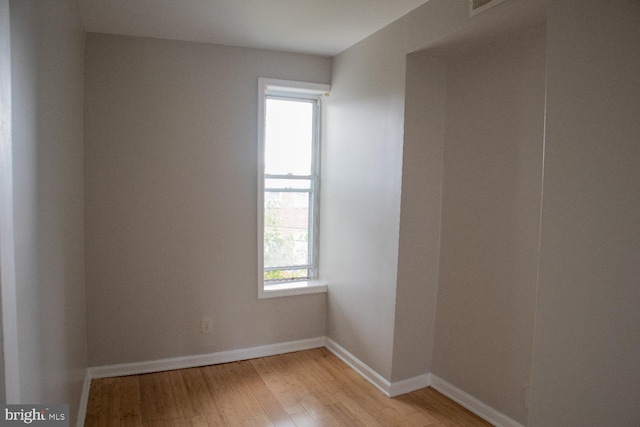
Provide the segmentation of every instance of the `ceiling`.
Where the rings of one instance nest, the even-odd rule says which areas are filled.
[[[429,0],[78,0],[84,25],[87,32],[95,32],[201,42],[331,56],[337,54],[416,8]]]

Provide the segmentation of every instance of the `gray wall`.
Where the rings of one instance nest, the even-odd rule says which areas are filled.
[[[406,57],[406,76],[402,190],[394,332],[394,351],[392,381],[400,380],[431,372],[434,340],[440,244],[442,185],[446,87],[446,62],[417,52]]]
[[[398,238],[401,184],[403,121],[404,53],[396,49],[399,31],[392,27],[369,38],[352,50],[335,58],[332,77],[332,92],[325,102],[327,129],[323,138],[320,257],[320,276],[329,282],[327,335],[384,377],[390,379],[393,344],[395,285],[397,274]]]
[[[15,251],[18,349],[20,360],[19,385],[21,402],[71,403],[71,417],[76,415],[87,362],[84,273],[83,224],[83,158],[82,104],[84,35],[75,1],[46,2],[22,0],[10,2],[12,96],[12,131],[14,182]]]
[[[531,426],[640,426],[640,268],[640,2],[632,0],[589,1],[554,1],[550,3],[548,17],[546,133],[539,290],[534,353]]]
[[[433,373],[524,425],[527,418],[524,402],[524,387],[530,384],[539,237],[544,121],[545,74],[545,27],[537,25],[458,53],[446,62],[446,105],[440,272],[438,293]]]
[[[329,58],[152,39],[88,34],[86,51],[85,126],[86,267],[90,365],[97,366],[215,352],[324,336],[325,332],[326,294],[257,300],[256,202],[257,176],[257,83],[259,76],[330,84],[331,62]],[[204,336],[200,331],[200,318],[205,315],[213,318],[213,332]]]
[[[525,425],[522,388],[532,378],[530,426],[637,425],[640,418],[636,397],[640,394],[640,296],[639,153],[640,79],[640,6],[637,1],[549,1],[546,32],[539,26],[503,40],[499,37],[538,18],[542,1],[512,0],[470,19],[466,1],[433,0],[333,59],[272,52],[128,37],[88,35],[85,62],[83,159],[83,39],[74,2],[10,1],[16,288],[20,401],[70,402],[75,416],[89,349],[90,365],[113,364],[234,349],[327,335],[392,382],[431,372]],[[332,93],[326,102],[321,275],[330,282],[329,294],[257,300],[255,230],[257,77],[271,77],[332,83]],[[198,322],[203,314],[214,317],[213,334],[201,336]],[[85,322],[84,250],[89,343]],[[480,51],[469,53],[469,34],[473,39]],[[544,192],[540,186],[544,137]]]
[[[0,0],[0,292],[0,403],[7,403],[7,384],[9,384],[9,399],[17,398],[18,393],[17,364],[18,366],[17,345],[15,272],[13,230],[13,173],[11,153],[11,74],[9,4],[8,0]],[[5,375],[6,366],[10,367],[13,372]]]
[[[542,2],[510,1],[474,18],[468,17],[468,2],[431,1],[334,58],[331,95],[326,103],[328,128],[324,139],[321,245],[321,273],[329,282],[327,335],[388,380],[399,381],[431,371],[434,352],[434,331],[437,326],[436,301],[440,254],[440,210],[445,120],[446,77],[443,62],[420,54],[407,56],[413,52],[441,44],[443,36],[452,35],[457,39],[463,33],[479,34],[486,29],[505,32],[540,19]],[[523,268],[520,260],[506,259],[517,264],[494,268],[504,275],[504,270],[513,269],[517,272],[502,288],[509,290],[506,299],[486,300],[480,310],[506,310],[515,317],[501,317],[491,326],[475,325],[475,331],[489,344],[494,334],[527,333],[520,341],[529,342],[505,362],[513,364],[509,373],[500,377],[510,384],[491,404],[523,420],[522,412],[510,411],[516,398],[522,407],[522,399],[508,394],[530,376],[533,302],[531,292],[535,287],[535,240],[534,254],[526,253]],[[525,165],[523,187],[537,179],[530,171],[538,166],[537,188],[527,189],[527,200],[515,200],[506,216],[531,224],[517,215],[531,206],[531,194],[538,202],[528,214],[535,218],[538,207],[543,104],[529,123],[509,125],[505,132],[519,131],[518,126],[539,126],[533,131],[526,129],[527,142],[537,130],[538,157]],[[520,58],[515,65],[507,64],[519,72],[532,61],[535,72],[543,71],[544,54],[537,43],[538,56]],[[464,381],[442,371],[443,379],[454,381],[463,389],[475,390],[476,372],[466,371]],[[448,336],[449,342],[468,342],[470,332],[458,329]],[[508,162],[520,162],[528,149],[517,147],[508,152]],[[524,251],[531,250],[530,227],[523,232],[525,241],[513,244]],[[538,91],[534,102],[543,99],[543,86],[534,78]],[[455,310],[442,307],[443,316],[455,316]],[[461,363],[470,364],[473,355],[466,352]],[[512,168],[504,173],[507,179],[520,172]],[[521,288],[528,292],[526,302],[520,303]],[[527,116],[529,111],[518,111],[514,121]],[[492,372],[499,370],[504,360],[491,366]],[[507,135],[495,144],[510,144]],[[500,109],[508,108],[512,105],[500,100]],[[512,243],[523,236],[510,236]],[[519,325],[513,331],[506,323]],[[526,78],[519,85],[531,83]],[[504,379],[516,372],[514,379]],[[471,267],[465,274],[474,275]]]
[[[427,278],[418,278],[422,271],[412,271],[411,250],[417,242],[410,237],[414,231],[406,222],[403,237],[412,240],[400,243],[401,213],[401,198],[403,182],[403,150],[405,118],[405,87],[407,54],[466,24],[467,9],[460,4],[450,9],[451,2],[433,0],[336,56],[333,62],[331,95],[325,103],[328,126],[323,139],[323,180],[321,212],[321,274],[330,283],[327,318],[327,335],[385,378],[397,380],[408,374],[422,371],[428,363],[429,344],[424,342],[433,326],[423,324],[434,316],[432,301],[421,305],[431,293],[427,289],[411,304],[407,299],[418,288],[425,286]],[[397,280],[402,280],[401,310],[396,312]],[[394,365],[394,351],[409,351]],[[399,270],[399,256],[407,258]],[[400,317],[396,337],[396,315]],[[410,219],[404,214],[403,222]],[[392,373],[395,366],[399,374]],[[412,191],[422,191],[414,186]]]

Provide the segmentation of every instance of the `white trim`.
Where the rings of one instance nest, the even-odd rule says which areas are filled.
[[[262,78],[258,78],[258,112],[257,121],[258,125],[257,140],[257,145],[258,149],[257,156],[257,249],[257,272],[258,294],[259,299],[263,298],[264,278],[264,167],[265,169],[264,160],[265,153],[264,149],[265,127],[265,91],[268,85]]]
[[[525,427],[516,421],[494,409],[474,397],[435,375],[427,373],[396,382],[390,382],[329,337],[314,338],[213,353],[123,364],[87,368],[80,404],[77,426],[81,427],[85,420],[91,380],[101,378],[140,374],[218,364],[238,361],[324,347],[334,354],[365,379],[371,383],[385,395],[390,398],[424,388],[431,387],[497,427]]]
[[[305,82],[279,79],[265,78],[259,78],[260,91],[264,93],[268,93],[270,94],[284,92],[288,94],[292,92],[309,95],[321,96],[329,93],[330,89],[330,85],[326,84]]]
[[[242,349],[232,350],[213,353],[155,360],[89,368],[91,379],[140,374],[210,365],[232,362],[305,350],[322,347],[325,345],[325,337],[319,337],[308,339],[267,345]]]
[[[317,280],[312,280],[306,281],[284,283],[279,283],[271,285],[265,285],[259,288],[259,298],[262,299],[276,297],[313,294],[318,293],[326,293],[328,289],[326,282]]]
[[[327,337],[326,340],[326,348],[334,354],[359,374],[379,389],[383,393],[387,396],[390,396],[391,387],[391,383],[340,345],[332,339]]]
[[[493,7],[504,2],[506,0],[492,0],[489,2],[479,7],[474,9],[473,6],[473,0],[469,0],[470,7],[469,8],[469,16],[472,17]]]
[[[431,386],[431,374],[428,373],[404,380],[395,382],[390,382],[366,364],[356,357],[335,341],[327,337],[325,347],[334,354],[361,376],[379,389],[386,397],[394,397]]]
[[[476,398],[435,375],[431,374],[431,387],[443,394],[485,420],[497,427],[523,427],[521,424],[505,415],[482,402]]]
[[[431,386],[431,376],[430,372],[425,374],[419,375],[414,377],[399,381],[391,383],[390,391],[389,396],[394,397],[409,393],[417,390]]]
[[[258,253],[257,265],[258,299],[326,292],[326,284],[317,282],[318,244],[318,216],[319,208],[318,204],[320,188],[319,179],[319,168],[321,129],[321,97],[329,93],[330,85],[325,84],[266,78],[258,78],[258,115],[257,120],[258,126],[257,133],[258,139],[257,190],[257,227]],[[304,283],[300,282],[295,286],[287,286],[286,289],[269,290],[264,281],[264,184],[265,177],[264,172],[265,103],[268,96],[283,96],[287,98],[297,98],[314,101],[314,127],[316,132],[313,143],[314,149],[312,175],[315,179],[310,178],[313,183],[312,188],[313,200],[309,226],[313,233],[309,241],[311,246],[310,251],[314,266],[312,280]]]
[[[87,408],[90,391],[91,379],[91,374],[89,369],[85,369],[85,374],[81,396],[79,406],[76,427],[82,427],[85,425]]]
[[[20,372],[17,317],[17,291],[15,267],[14,206],[13,180],[12,149],[13,144],[12,137],[11,70],[10,9],[8,0],[1,0],[0,5],[0,136],[0,278],[1,305],[0,314],[3,318],[0,323],[2,344],[0,348],[0,357],[4,358],[0,365],[4,369],[0,378],[0,387],[4,387],[1,393],[8,404],[15,404],[20,403]]]
[[[363,377],[375,386],[388,397],[394,397],[430,386],[431,378],[428,373],[393,383],[387,380],[363,362],[333,340],[327,337],[326,340],[326,348],[333,353]]]

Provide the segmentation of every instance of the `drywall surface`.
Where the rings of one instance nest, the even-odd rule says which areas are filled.
[[[323,140],[321,251],[320,272],[331,284],[328,296],[327,335],[388,380],[400,379],[400,375],[393,375],[394,348],[412,351],[399,359],[414,361],[407,369],[399,368],[402,373],[413,372],[428,363],[419,359],[427,351],[429,325],[415,323],[394,340],[396,317],[396,288],[399,275],[413,286],[410,260],[399,272],[400,219],[403,167],[404,117],[407,63],[407,53],[465,25],[466,9],[438,0],[431,1],[335,57],[333,62],[331,95],[325,102],[327,125]],[[424,314],[419,303],[410,307],[418,312],[402,312],[401,328],[405,328],[414,319],[426,320],[432,313]],[[404,256],[408,255],[407,249],[416,242],[403,243]],[[406,307],[404,293],[400,304]]]
[[[544,189],[540,259],[540,276],[533,367],[533,381],[530,426],[638,426],[640,422],[640,290],[640,131],[640,2],[630,0],[600,1],[550,1],[548,16],[548,85],[546,127]]]
[[[539,235],[544,125],[545,67],[545,27],[539,26],[515,34],[447,61],[446,126],[443,193],[440,277],[438,293],[436,331],[433,373],[522,424],[526,423],[523,388],[530,383]]]
[[[404,73],[404,54],[396,50],[398,33],[392,28],[364,41],[352,52],[334,58],[331,95],[325,102],[327,128],[323,139],[321,211],[320,274],[329,282],[327,335],[386,378],[390,378],[393,335],[395,288],[397,273],[398,239],[402,157]]]
[[[10,2],[12,101],[12,134],[14,181],[15,264],[16,270],[18,351],[20,359],[20,402],[49,403],[69,403],[72,422],[77,412],[87,361],[84,273],[83,210],[83,152],[82,109],[84,32],[80,24],[78,8],[75,1],[44,2],[21,0]]]
[[[19,394],[19,365],[17,351],[17,317],[13,227],[13,175],[11,143],[11,69],[9,4],[8,0],[0,0],[0,292],[0,318],[0,355],[0,402],[17,401]]]
[[[406,93],[414,89],[406,84],[409,78],[420,80],[420,76],[408,76],[407,54],[434,44],[443,37],[489,22],[503,27],[527,19],[531,12],[540,10],[540,1],[511,0],[473,18],[469,18],[468,3],[443,0],[432,0],[335,57],[333,63],[331,96],[326,100],[327,124],[323,144],[323,172],[321,242],[321,274],[331,282],[328,298],[327,335],[387,379],[398,382],[430,366],[429,356],[434,325],[435,276],[437,272],[438,253],[436,241],[421,242],[421,238],[436,238],[438,223],[438,159],[430,157],[424,166],[412,156],[438,156],[438,143],[429,147],[421,146],[419,133],[434,137],[438,131],[420,128],[423,124],[414,122],[416,111],[405,112],[405,107],[424,109],[418,92],[405,101]],[[403,144],[410,144],[408,156],[403,158]],[[419,180],[425,180],[426,189],[419,188]],[[407,116],[413,124],[406,124]]]
[[[393,381],[414,377],[431,371],[436,304],[440,239],[443,153],[445,124],[446,70],[444,61],[421,54],[407,55],[404,130],[402,187],[394,335]]]
[[[202,44],[130,37],[88,34],[86,54],[85,118],[86,263],[90,365],[96,366],[208,353],[324,336],[325,330],[326,294],[322,294],[257,300],[257,242],[256,229],[258,77],[267,77],[323,83],[330,83],[331,60],[327,58]],[[214,320],[211,334],[201,334],[200,318],[206,316]]]

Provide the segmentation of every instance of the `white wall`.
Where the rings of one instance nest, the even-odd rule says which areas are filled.
[[[445,127],[446,61],[418,53],[408,55],[406,61],[406,76],[402,190],[394,332],[394,351],[392,381],[414,377],[431,371],[434,339],[439,261],[444,135]]]
[[[72,419],[77,412],[87,361],[84,272],[83,226],[82,99],[84,33],[80,24],[76,1],[47,2],[21,0],[10,2],[12,101],[13,188],[14,200],[18,351],[20,362],[19,383],[19,402],[70,403]]]
[[[446,104],[440,274],[439,280],[434,351],[433,373],[522,424],[526,423],[527,415],[524,403],[524,387],[530,384],[539,235],[544,125],[545,70],[545,27],[538,25],[458,52],[446,61]]]
[[[11,69],[9,4],[8,0],[0,0],[0,7],[0,292],[0,403],[7,403],[7,397],[12,401],[18,398],[19,392],[17,343],[15,270],[13,228],[13,175],[11,141]]]
[[[406,55],[451,31],[465,25],[467,9],[458,5],[451,14],[450,2],[433,0],[336,56],[333,62],[331,95],[325,102],[328,127],[323,140],[323,183],[321,209],[321,275],[329,280],[327,335],[389,381],[425,367],[425,361],[419,360],[429,350],[423,340],[433,327],[411,322],[417,317],[422,321],[433,317],[432,313],[423,314],[419,302],[411,307],[415,312],[403,311],[400,315],[399,334],[396,340],[396,290],[398,278],[406,284],[398,304],[406,309],[412,286],[420,286],[427,281],[413,282],[419,272],[411,271],[411,260],[398,270],[403,162]],[[412,354],[401,357],[409,366],[397,362],[398,375],[393,374],[394,347],[399,351],[410,350]],[[407,242],[402,248],[404,256],[409,257],[410,248],[417,242]],[[428,292],[415,300],[424,302]],[[404,236],[411,236],[411,231],[404,230]]]
[[[396,382],[431,370],[439,256],[440,190],[444,121],[442,66],[432,60],[406,56],[414,51],[436,44],[445,36],[470,31],[482,26],[503,29],[539,18],[541,2],[510,1],[472,19],[468,15],[468,2],[431,1],[334,58],[331,95],[326,102],[328,128],[324,139],[321,241],[321,274],[331,283],[328,298],[327,335],[388,380]],[[440,97],[440,107],[432,99],[424,100],[431,96]],[[511,299],[503,304],[511,310]]]
[[[326,294],[257,300],[256,202],[257,198],[257,84],[259,76],[330,84],[331,62],[329,58],[152,39],[88,34],[86,54],[85,127],[86,267],[90,365],[97,366],[215,352],[324,336],[325,332]],[[200,331],[200,317],[213,317],[213,333],[204,336]]]
[[[598,1],[550,1],[548,16],[547,97],[544,190],[540,259],[540,277],[534,353],[531,426],[640,426],[640,219],[640,2],[631,0]]]
[[[539,29],[497,44],[490,34],[488,47],[475,55],[454,56],[467,42],[449,45],[441,38],[458,39],[481,28],[516,27],[543,2],[512,0],[469,20],[466,1],[433,0],[335,58],[324,58],[138,38],[90,35],[86,51],[84,186],[89,352],[92,366],[196,354],[327,335],[389,380],[398,381],[428,370],[524,424],[522,387],[533,371],[530,426],[638,425],[640,387],[640,296],[639,201],[640,31],[640,7],[636,1],[549,1],[546,47]],[[20,401],[53,402],[78,402],[86,356],[83,250],[82,35],[74,2],[10,1],[16,269]],[[330,282],[330,294],[257,301],[255,231],[257,77],[331,82],[333,90],[326,104],[327,122],[325,129],[321,275]],[[539,139],[544,72],[547,78],[544,177],[538,295],[533,305],[541,158]],[[214,334],[203,337],[198,330],[201,315],[214,317]],[[408,53],[427,47],[427,55],[445,55],[443,60]],[[443,216],[438,216],[438,196],[443,176]],[[442,218],[442,246],[434,242]],[[467,85],[477,72],[485,83]],[[440,274],[440,289],[435,289],[434,274]],[[534,306],[535,342],[531,343]]]
[[[391,28],[368,39],[351,52],[340,55],[334,59],[331,96],[325,100],[327,129],[323,141],[320,246],[320,276],[329,282],[327,335],[383,376],[390,379],[393,342],[395,287],[397,274],[398,234],[400,214],[403,120],[404,52],[395,50],[397,43],[397,30]]]

